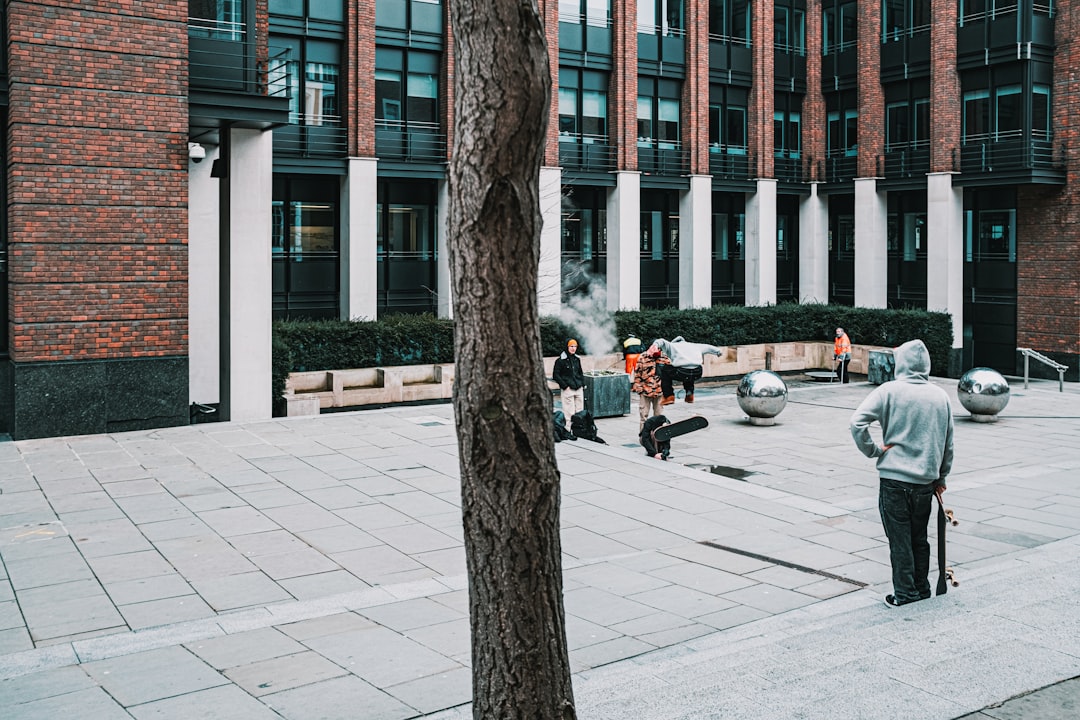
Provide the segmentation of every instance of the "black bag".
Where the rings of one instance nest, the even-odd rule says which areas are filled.
[[[606,444],[606,442],[598,436],[595,422],[591,413],[587,411],[583,410],[574,414],[571,418],[571,429],[574,435],[578,438],[584,439],[599,443]]]
[[[554,411],[553,416],[553,427],[554,439],[556,443],[566,440],[576,441],[577,439],[572,432],[565,427],[565,414],[561,411]]]
[[[670,454],[670,440],[666,441],[657,441],[653,435],[654,431],[668,423],[668,419],[663,415],[656,415],[646,420],[643,426],[639,437],[640,443],[645,449],[646,456],[653,457],[659,453],[665,460]]]

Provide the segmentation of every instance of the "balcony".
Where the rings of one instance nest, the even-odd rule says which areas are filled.
[[[316,117],[293,114],[288,125],[276,129],[273,138],[275,155],[311,158],[341,158],[347,156],[347,141],[346,130],[337,116],[321,115]]]
[[[559,140],[559,163],[565,169],[586,172],[607,173],[616,169],[614,154],[607,137],[561,134]]]
[[[648,141],[639,141],[638,152],[638,169],[642,174],[675,177],[688,173],[688,160],[687,153],[676,143],[664,143],[667,147],[654,147],[640,144]]]
[[[857,174],[858,168],[858,155],[833,155],[825,158],[822,162],[822,167],[819,168],[818,177],[824,177],[826,182],[832,184],[853,182]]]
[[[926,174],[930,171],[930,152],[929,141],[917,141],[909,143],[897,143],[886,146],[886,154],[877,157],[877,175],[882,178],[882,185],[895,189],[924,187]]]
[[[189,18],[189,109],[191,134],[205,142],[215,142],[217,138],[210,138],[222,127],[268,129],[288,122],[289,97],[284,56],[276,56],[263,61],[258,60],[257,43],[243,23],[227,22],[198,18]]]
[[[710,147],[709,162],[709,170],[714,180],[735,181],[750,181],[750,168],[755,166],[745,146],[726,147],[721,145],[714,145]]]
[[[785,154],[777,154],[774,158],[774,174],[779,184],[790,186],[790,185],[804,183],[802,161],[798,155]]]
[[[446,135],[441,132],[438,123],[424,123],[382,120],[377,120],[375,131],[375,148],[377,156],[382,160],[386,160],[411,163],[442,164],[447,163],[447,144]]]
[[[1027,135],[1020,131],[990,134],[967,138],[959,150],[959,166],[961,173],[958,184],[972,186],[1009,184],[1038,184],[1061,185],[1065,184],[1065,147],[1061,144],[1056,145],[1048,138],[1044,139]]]

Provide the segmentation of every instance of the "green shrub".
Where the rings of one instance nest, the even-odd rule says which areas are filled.
[[[929,349],[935,375],[947,375],[953,339],[951,319],[947,313],[912,310],[896,310],[813,304],[785,304],[759,307],[721,305],[703,309],[681,310],[668,308],[615,312],[614,321],[618,340],[613,348],[582,348],[583,353],[600,354],[620,352],[622,339],[635,335],[647,343],[658,337],[671,339],[680,335],[691,341],[726,346],[799,341],[833,341],[835,327],[844,327],[854,344],[894,347],[913,338],[923,339]],[[454,321],[427,315],[391,315],[377,321],[277,321],[273,327],[273,390],[275,399],[280,398],[288,372],[454,362]],[[545,317],[540,320],[541,352],[546,358],[560,354],[568,337],[583,338],[581,330],[557,318]]]

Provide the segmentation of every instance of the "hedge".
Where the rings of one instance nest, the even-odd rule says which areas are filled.
[[[947,313],[906,310],[875,309],[815,304],[783,304],[771,306],[749,307],[726,305],[694,310],[662,309],[623,311],[595,319],[618,339],[612,348],[590,348],[581,338],[595,336],[583,328],[580,319],[575,325],[550,317],[541,319],[541,350],[546,357],[560,354],[568,337],[580,338],[582,354],[604,354],[621,351],[621,340],[635,335],[647,343],[658,336],[671,339],[680,335],[691,341],[727,346],[796,341],[833,341],[835,328],[843,326],[854,344],[894,347],[913,338],[921,338],[928,346],[935,375],[947,375],[953,339],[951,318]],[[453,362],[453,321],[425,314],[388,316],[378,321],[275,321],[273,328],[273,390],[275,399],[280,398],[289,372]]]

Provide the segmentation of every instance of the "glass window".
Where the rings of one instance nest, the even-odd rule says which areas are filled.
[[[916,143],[922,145],[928,144],[930,140],[930,104],[928,99],[920,99],[915,101],[914,129],[913,138]]]
[[[637,100],[637,141],[638,147],[651,147],[654,141],[652,97],[639,96]]]
[[[996,92],[996,129],[998,134],[1008,134],[1019,135],[1023,127],[1023,98],[1020,85],[1011,85],[998,88]]]
[[[658,136],[661,148],[672,149],[676,147],[680,140],[680,100],[660,98],[658,102]]]
[[[886,109],[886,151],[889,152],[906,146],[909,141],[908,106],[906,102],[887,104]]]
[[[637,32],[644,34],[657,34],[656,12],[657,12],[656,4],[657,0],[638,0],[637,7]]]
[[[402,77],[400,71],[375,69],[375,114],[377,120],[394,123],[402,121],[401,94]]]
[[[983,138],[990,133],[990,106],[988,89],[964,92],[964,104],[963,137],[964,141]]]
[[[733,154],[747,154],[747,108],[729,106],[725,112],[726,120],[725,124],[727,152]]]
[[[559,22],[574,24],[579,24],[581,19],[580,14],[580,4],[579,0],[559,0],[558,7],[558,14]]]
[[[1050,102],[1050,88],[1046,85],[1035,85],[1033,89],[1032,108],[1032,135],[1034,139],[1050,140],[1049,114]]]
[[[611,11],[610,0],[586,0],[586,23],[591,26],[602,27],[607,27],[609,23]]]
[[[576,140],[579,131],[577,121],[578,90],[574,88],[560,87],[558,92],[559,110],[559,126],[560,140]]]
[[[436,76],[430,73],[409,71],[407,82],[408,106],[408,122],[413,123],[437,123],[438,82]]]
[[[190,0],[188,8],[189,18],[189,36],[235,41],[242,40],[245,32],[241,0]]]
[[[340,122],[337,88],[338,76],[338,66],[333,64],[310,62],[306,64],[304,96],[304,113],[307,126],[320,126],[326,124],[335,125]]]
[[[599,140],[607,143],[607,123],[606,92],[597,90],[585,90],[582,94],[582,132],[585,137],[585,141]]]

